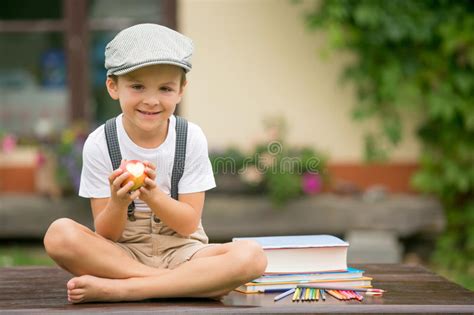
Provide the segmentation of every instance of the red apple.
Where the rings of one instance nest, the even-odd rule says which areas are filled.
[[[134,183],[131,189],[131,191],[139,189],[144,183],[146,176],[145,169],[145,165],[141,161],[137,160],[123,160],[120,166],[120,169],[125,172],[125,171],[129,173],[129,177],[123,182],[122,186],[126,185],[130,181]]]

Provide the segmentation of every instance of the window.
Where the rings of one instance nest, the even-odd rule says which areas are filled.
[[[0,49],[2,56],[0,63],[0,132],[11,132],[21,135],[42,134],[63,129],[71,120],[83,120],[92,124],[99,124],[120,111],[119,106],[109,98],[105,89],[104,49],[106,44],[119,30],[137,23],[151,22],[175,28],[176,2],[171,0],[17,0],[0,2]]]

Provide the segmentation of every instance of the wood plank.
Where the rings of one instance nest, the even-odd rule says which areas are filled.
[[[292,303],[289,298],[273,303],[274,294],[253,294],[247,295],[233,292],[219,301],[208,299],[156,299],[139,302],[128,303],[92,303],[76,305],[69,304],[66,298],[66,283],[72,276],[66,272],[54,267],[17,267],[0,269],[0,312],[44,313],[46,314],[60,312],[135,313],[149,312],[158,313],[164,312],[193,313],[223,313],[227,314],[250,313],[333,313],[337,312],[368,313],[394,312],[401,313],[451,313],[474,312],[474,293],[439,276],[422,267],[394,264],[366,264],[353,266],[365,270],[367,275],[374,278],[373,285],[389,291],[382,297],[366,297],[362,303],[354,301],[341,302],[329,297],[326,302],[300,303]]]

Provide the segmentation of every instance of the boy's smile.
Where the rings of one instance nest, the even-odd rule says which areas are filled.
[[[168,127],[168,119],[173,114],[177,104],[180,102],[184,91],[185,82],[181,85],[181,81],[183,74],[183,70],[179,67],[171,65],[154,65],[141,68],[116,78],[108,78],[106,83],[109,93],[113,99],[119,100],[123,115],[123,122],[125,129],[130,137],[136,144],[146,147],[156,147],[166,138]]]

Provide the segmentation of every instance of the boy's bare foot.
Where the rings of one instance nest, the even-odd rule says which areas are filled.
[[[120,286],[114,283],[121,280],[101,278],[88,275],[83,275],[83,276],[72,278],[67,284],[68,301],[75,303],[80,303],[98,301],[122,301],[125,296]]]

